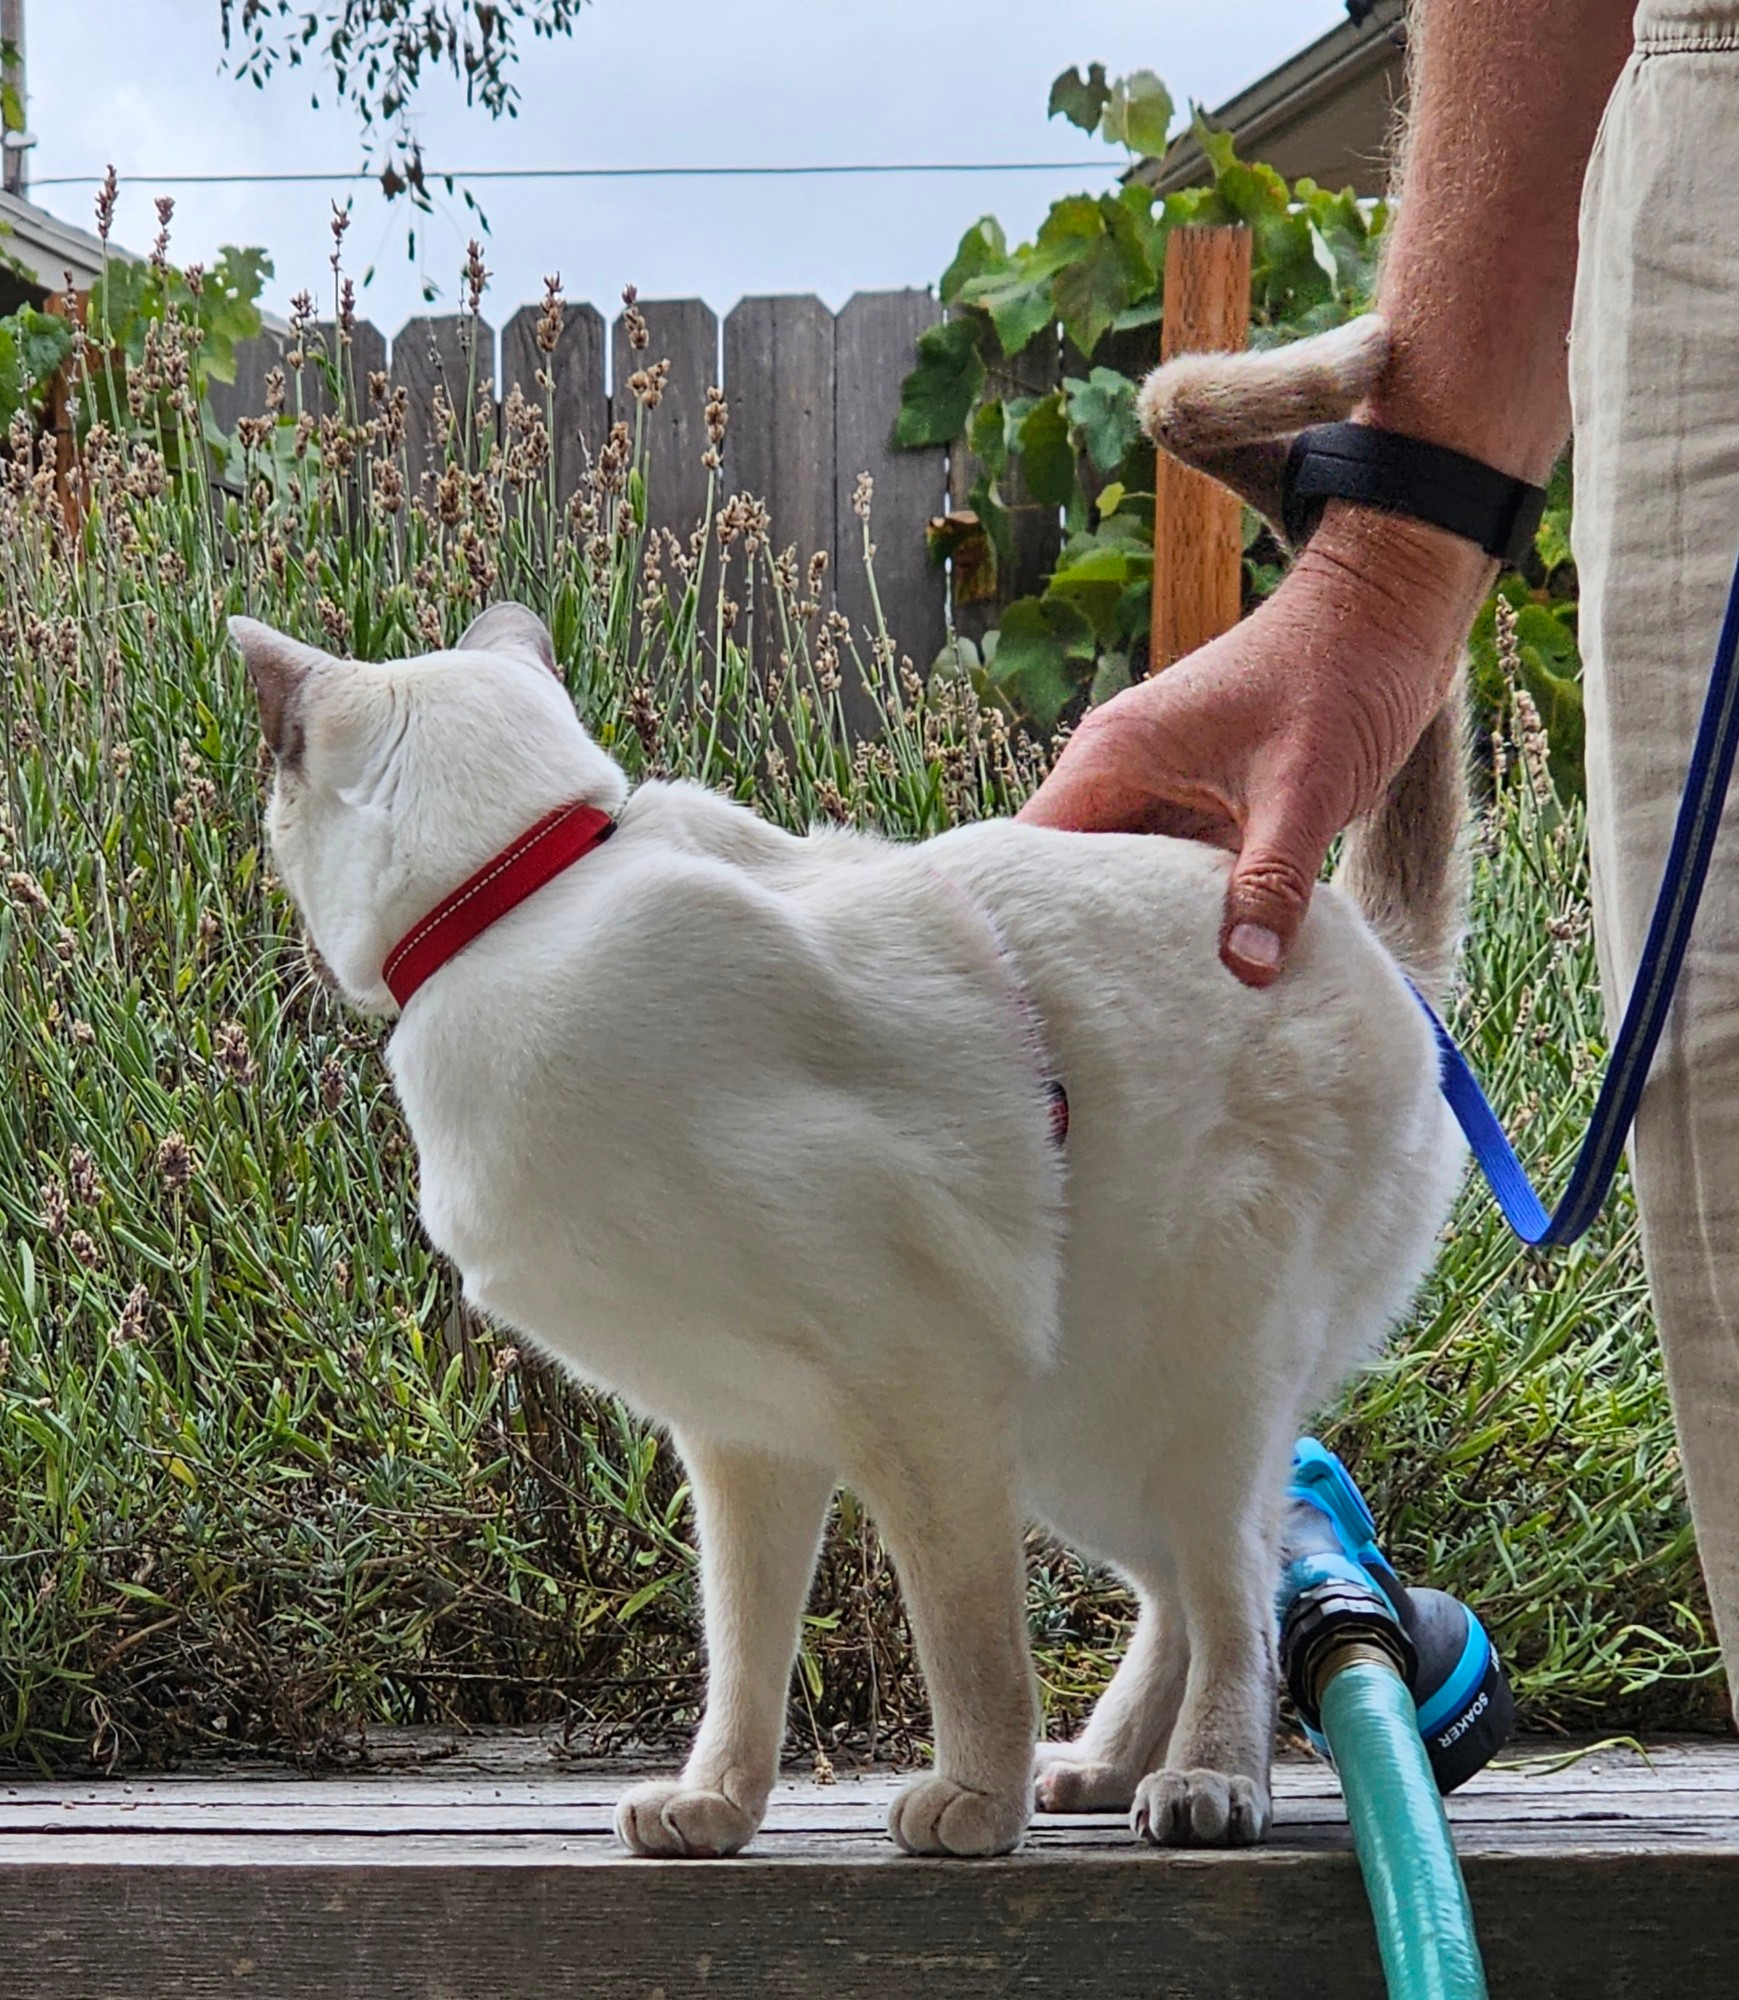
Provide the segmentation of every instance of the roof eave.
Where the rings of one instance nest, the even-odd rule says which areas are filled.
[[[1394,60],[1397,31],[1404,31],[1406,0],[1376,0],[1369,13],[1358,24],[1348,19],[1206,116],[1210,126],[1231,133],[1242,154],[1260,153],[1265,136],[1294,122],[1313,107]],[[1142,163],[1130,176],[1165,193],[1201,183],[1207,163],[1194,133],[1186,132],[1157,160]]]

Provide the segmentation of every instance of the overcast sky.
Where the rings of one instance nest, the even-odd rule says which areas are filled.
[[[703,295],[722,313],[747,293],[814,292],[836,308],[855,291],[935,282],[963,228],[982,212],[998,214],[1012,239],[1029,235],[1054,197],[1110,185],[1119,155],[1044,112],[1051,77],[1072,63],[1158,70],[1177,98],[1217,104],[1345,17],[1335,0],[773,0],[592,0],[570,41],[527,43],[518,68],[520,116],[497,124],[465,109],[451,86],[430,90],[419,123],[430,167],[1042,160],[1077,163],[1057,173],[844,179],[499,183],[475,187],[493,225],[485,241],[496,325],[559,270],[568,294],[609,309],[625,281],[649,296]],[[360,144],[347,112],[310,108],[311,74],[285,71],[261,93],[223,73],[218,0],[25,0],[34,198],[87,227],[94,180],[112,160],[124,179],[116,238],[142,250],[151,238],[154,174],[355,168]],[[277,265],[266,303],[279,312],[304,284],[327,302],[330,196],[354,197],[348,260],[368,315],[390,332],[417,310],[426,280],[450,307],[472,219],[457,200],[422,218],[368,187],[177,187],[173,257],[208,259],[222,243],[263,244]],[[80,186],[41,185],[64,174],[91,177]],[[418,258],[407,256],[406,225],[415,221]]]

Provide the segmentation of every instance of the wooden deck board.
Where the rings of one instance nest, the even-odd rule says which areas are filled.
[[[436,1762],[322,1779],[227,1770],[105,1782],[0,1780],[0,1920],[6,1992],[23,2000],[247,1994],[285,2000],[560,2000],[622,1995],[648,2000],[1028,1995],[1380,2000],[1382,1980],[1333,1774],[1314,1762],[1281,1763],[1274,1837],[1254,1854],[1160,1853],[1137,1844],[1116,1815],[1039,1820],[1023,1852],[994,1862],[937,1864],[900,1858],[882,1830],[898,1774],[879,1771],[782,1784],[763,1832],[747,1855],[727,1864],[647,1864],[624,1856],[609,1831],[613,1800],[639,1769],[561,1760],[537,1740],[483,1738]],[[1703,1742],[1598,1752],[1555,1771],[1539,1763],[1488,1771],[1450,1802],[1496,1999],[1607,2000],[1607,1996],[1739,1994],[1739,1744]]]

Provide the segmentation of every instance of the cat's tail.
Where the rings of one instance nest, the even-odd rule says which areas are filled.
[[[1383,318],[1372,313],[1318,336],[1260,352],[1214,353],[1183,356],[1152,372],[1142,387],[1138,407],[1143,427],[1156,446],[1226,485],[1266,518],[1283,541],[1283,481],[1293,435],[1311,424],[1344,420],[1371,391],[1389,358],[1389,334]],[[1440,999],[1447,987],[1463,922],[1468,887],[1465,695],[1461,674],[1377,808],[1348,829],[1335,879],[1357,902],[1381,939],[1428,998]]]
[[[1264,516],[1283,539],[1283,479],[1293,435],[1306,426],[1345,419],[1373,388],[1389,359],[1388,324],[1377,314],[1367,314],[1321,335],[1264,351],[1216,352],[1181,356],[1150,373],[1139,392],[1138,411],[1143,428],[1157,447],[1226,485]]]
[[[1348,828],[1334,879],[1356,902],[1377,934],[1427,999],[1440,1006],[1448,992],[1464,924],[1469,889],[1467,765],[1468,733],[1463,671],[1458,667],[1450,693],[1375,809]]]

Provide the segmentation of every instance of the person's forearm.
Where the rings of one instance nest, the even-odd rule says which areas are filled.
[[[1390,429],[1454,447],[1531,482],[1545,479],[1569,432],[1566,343],[1575,279],[1580,188],[1602,111],[1631,45],[1632,0],[1416,0],[1410,11],[1410,126],[1377,303],[1392,327],[1393,358],[1363,416]],[[1491,565],[1470,545],[1433,529],[1374,520],[1363,510],[1340,504],[1330,507],[1313,546],[1316,560],[1363,568],[1382,589],[1384,576],[1434,606],[1453,650],[1489,584]]]
[[[1577,222],[1581,184],[1603,109],[1631,45],[1633,0],[1417,0],[1410,12],[1410,129],[1377,302],[1391,325],[1394,355],[1369,413],[1374,421],[1460,449],[1529,481],[1545,479],[1569,429],[1566,352],[1577,259]]]

